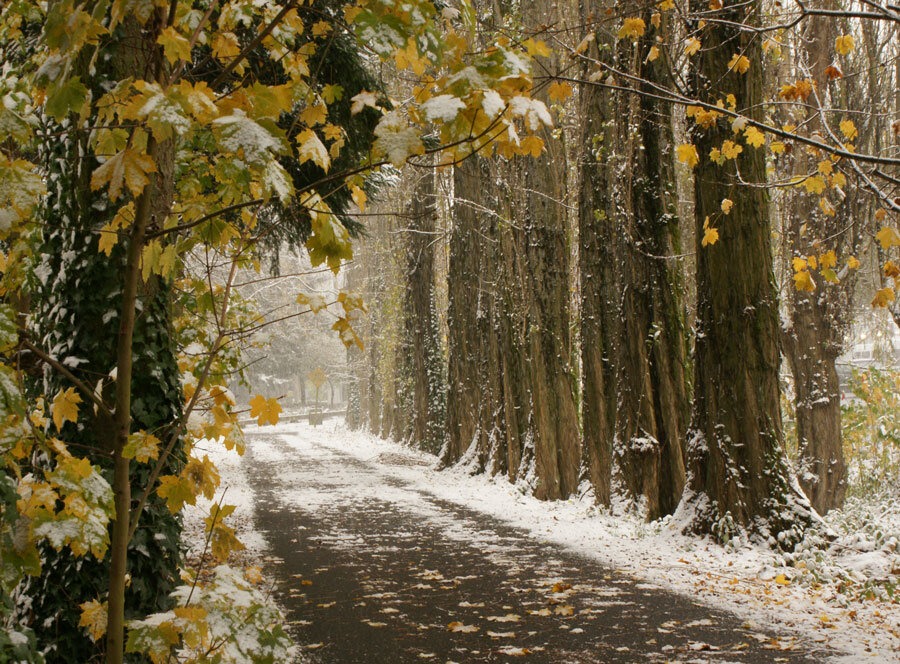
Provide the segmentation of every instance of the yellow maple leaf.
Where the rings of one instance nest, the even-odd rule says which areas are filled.
[[[618,37],[621,39],[626,37],[630,37],[635,41],[645,33],[646,25],[645,21],[640,18],[626,18],[623,23],[618,32]]]
[[[366,204],[367,200],[367,196],[364,190],[354,184],[351,188],[351,196],[354,201],[361,211],[365,211]]]
[[[555,81],[548,86],[548,96],[551,101],[563,101],[572,95],[572,88],[568,83]]]
[[[876,239],[880,242],[883,249],[886,250],[894,246],[900,246],[900,234],[892,227],[885,226],[875,235]]]
[[[745,140],[749,145],[758,148],[765,144],[765,135],[754,126],[747,126],[744,132]]]
[[[900,276],[900,267],[895,263],[891,260],[888,260],[883,267],[883,272],[886,277],[895,279]]]
[[[807,177],[803,183],[808,193],[815,194],[820,194],[826,189],[826,183],[823,177],[818,175]]]
[[[670,10],[674,8],[674,0],[662,0],[657,3],[657,7],[661,10],[665,11]]]
[[[810,268],[815,269],[818,267],[818,262],[816,256],[812,255],[811,255],[806,258],[808,264]]]
[[[738,155],[743,152],[743,148],[741,145],[730,140],[724,140],[722,147],[722,154],[727,159],[737,159]]]
[[[327,119],[327,110],[324,104],[315,104],[313,105],[307,106],[301,114],[301,119],[307,126],[311,127],[318,124],[324,124]]]
[[[692,37],[687,40],[684,51],[688,56],[692,56],[698,52],[701,48],[701,44],[700,40],[694,37]]]
[[[651,15],[651,23],[656,29],[660,29],[661,19],[661,14],[658,12],[656,12]]]
[[[240,44],[237,36],[231,32],[223,32],[216,34],[213,38],[211,47],[213,56],[222,61],[227,61],[237,56],[240,52]]]
[[[871,304],[872,308],[885,308],[889,306],[890,302],[893,302],[895,298],[894,288],[886,287],[876,291],[875,295]]]
[[[169,26],[161,31],[157,41],[163,48],[163,53],[171,65],[180,60],[191,61],[191,55],[190,40],[179,34],[174,26]]]
[[[719,238],[719,234],[717,229],[713,227],[705,226],[704,229],[704,233],[703,237],[701,241],[701,246],[704,247],[715,244]]]
[[[811,292],[815,291],[816,286],[809,271],[805,270],[801,270],[793,275],[796,289],[800,291]]]
[[[853,269],[859,269],[860,263],[856,257],[852,255],[848,257],[847,262],[848,268]]]
[[[81,612],[78,625],[87,628],[91,640],[95,642],[102,638],[106,632],[107,628],[108,612],[108,606],[107,602],[100,603],[96,599],[80,604]]]
[[[699,162],[699,157],[697,151],[696,146],[692,144],[681,144],[676,149],[677,157],[680,162],[687,164],[690,168],[694,168]]]
[[[315,37],[321,36],[327,34],[331,31],[332,27],[331,24],[325,21],[319,21],[312,26],[312,32]]]
[[[786,148],[784,143],[779,141],[773,141],[770,145],[770,150],[775,154],[781,154],[785,152]]]
[[[127,148],[108,159],[93,172],[90,184],[92,190],[97,190],[108,184],[110,199],[114,201],[120,196],[123,186],[127,186],[134,196],[138,196],[149,181],[146,174],[156,171],[156,166],[151,156],[131,148]]]
[[[854,140],[858,135],[858,131],[853,121],[849,119],[841,121],[839,125],[841,131],[845,137],[849,140]]]
[[[530,38],[523,42],[523,43],[529,55],[534,56],[538,55],[540,56],[547,57],[551,55],[551,51],[543,41],[535,40]]]
[[[543,140],[536,136],[528,136],[521,141],[519,148],[519,154],[526,155],[530,154],[534,157],[539,157],[542,152],[544,145]]]
[[[831,183],[833,187],[842,187],[846,185],[846,178],[844,174],[840,172],[836,172],[832,174]]]
[[[726,198],[721,201],[721,209],[724,214],[728,215],[732,209],[734,204],[732,200]]]
[[[650,49],[647,56],[646,61],[651,62],[655,61],[659,55],[659,48],[654,44]]]
[[[276,398],[267,399],[261,395],[256,395],[250,401],[251,413],[251,417],[257,418],[258,425],[262,426],[268,423],[275,425],[279,419],[279,413],[283,410],[280,404]]]
[[[840,35],[835,40],[835,48],[840,55],[847,56],[854,48],[854,41],[852,35]]]
[[[73,386],[67,389],[58,393],[54,399],[52,406],[52,417],[57,430],[61,430],[66,421],[77,422],[78,414],[78,404],[83,401]]]
[[[142,431],[140,431],[129,435],[128,441],[123,450],[122,455],[125,458],[133,458],[141,463],[145,463],[150,459],[157,459],[159,454],[159,445],[161,441],[152,434]]]
[[[807,262],[805,258],[799,257],[794,257],[792,261],[792,265],[795,272],[799,272],[807,269]]]
[[[744,75],[749,69],[751,63],[748,57],[743,55],[734,54],[728,64],[729,69],[737,72]]]

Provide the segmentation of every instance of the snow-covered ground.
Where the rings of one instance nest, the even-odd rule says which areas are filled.
[[[649,584],[670,589],[736,613],[753,626],[783,632],[792,631],[847,653],[831,661],[847,664],[854,662],[900,662],[900,604],[874,599],[853,599],[837,590],[837,579],[843,572],[859,580],[897,572],[896,540],[875,547],[870,537],[844,538],[828,552],[809,551],[803,562],[787,565],[770,551],[749,546],[733,550],[673,532],[665,523],[646,524],[627,516],[614,516],[597,509],[589,499],[548,502],[539,501],[503,479],[469,474],[463,468],[437,472],[435,457],[363,433],[348,431],[342,424],[330,421],[315,429],[305,424],[287,424],[265,429],[248,428],[247,433],[275,433],[302,454],[317,454],[313,443],[357,457],[382,474],[398,478],[416,489],[490,515],[526,531],[537,539],[550,541],[599,561]],[[265,542],[252,526],[253,487],[248,486],[238,455],[211,447],[208,453],[220,470],[223,487],[228,486],[225,503],[239,506],[230,520],[252,556],[265,557]],[[186,527],[202,548],[202,519],[210,509],[207,504],[186,514]],[[247,439],[255,454],[275,454],[264,443],[256,447],[252,435]],[[361,491],[372,479],[348,466],[347,474],[357,473]],[[808,563],[818,568],[815,574],[804,570]],[[821,583],[811,584],[818,574]]]

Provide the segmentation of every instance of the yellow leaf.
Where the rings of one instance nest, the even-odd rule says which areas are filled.
[[[856,257],[851,255],[847,260],[847,264],[850,269],[858,269],[860,265],[859,261]]]
[[[836,208],[824,197],[819,200],[819,206],[823,213],[828,216],[834,216],[836,213]]]
[[[323,21],[319,21],[312,26],[312,32],[315,37],[321,36],[327,34],[332,28],[331,24],[327,22]]]
[[[792,265],[795,272],[799,272],[807,269],[807,262],[805,258],[799,257],[795,257],[792,261]]]
[[[77,404],[83,401],[73,386],[66,390],[59,392],[54,399],[52,406],[52,411],[53,421],[58,431],[61,430],[66,421],[77,422],[78,414],[78,408]]]
[[[833,164],[831,161],[826,159],[819,162],[818,167],[818,172],[823,175],[830,175],[833,170]]]
[[[698,52],[701,48],[701,44],[700,40],[694,37],[692,37],[687,40],[684,51],[688,56],[692,56]]]
[[[765,144],[765,138],[763,133],[753,126],[747,126],[744,132],[745,140],[749,145],[758,148]]]
[[[784,574],[778,574],[775,579],[775,583],[779,585],[788,585],[790,584],[790,580],[786,578]]]
[[[793,276],[795,282],[795,286],[797,290],[809,292],[813,292],[816,287],[810,273],[806,270],[801,270],[803,271],[796,272]]]
[[[240,44],[237,36],[231,32],[217,33],[212,41],[212,50],[213,56],[220,60],[229,60],[237,56],[240,52]]]
[[[815,175],[807,178],[803,183],[808,193],[815,194],[820,194],[826,189],[826,183],[823,177],[818,175]]]
[[[96,599],[80,604],[81,612],[78,625],[87,628],[91,640],[95,642],[102,638],[106,632],[107,628],[108,612],[108,606],[107,602],[100,603]]]
[[[645,32],[646,25],[643,19],[639,18],[626,18],[623,23],[618,32],[618,37],[620,38],[630,37],[636,41],[638,37],[642,36]]]
[[[662,0],[656,4],[658,8],[664,11],[670,10],[674,8],[674,0]]]
[[[536,136],[529,136],[521,141],[518,152],[524,156],[530,154],[534,157],[539,157],[543,149],[544,145],[543,140]]]
[[[876,239],[880,242],[883,249],[887,250],[894,246],[900,246],[900,234],[893,228],[885,226],[875,235]]]
[[[876,221],[881,222],[886,218],[887,214],[886,210],[883,208],[879,208],[875,213],[874,218]]]
[[[127,187],[134,196],[138,196],[149,181],[146,174],[156,171],[156,166],[152,158],[148,155],[131,148],[126,148],[107,160],[94,171],[91,178],[91,190],[97,190],[108,184],[110,199],[114,201],[118,198],[122,191],[123,185]]]
[[[543,41],[537,41],[531,38],[522,43],[526,48],[529,55],[533,56],[537,55],[547,57],[551,55],[551,51]]]
[[[309,127],[319,124],[325,123],[327,119],[327,111],[324,104],[316,104],[307,107],[301,114],[301,120]]]
[[[773,141],[770,145],[770,150],[775,154],[781,154],[785,152],[785,144],[779,141]]]
[[[354,184],[351,188],[351,196],[353,200],[356,204],[360,211],[365,211],[366,204],[367,200],[367,196],[364,190]]]
[[[888,260],[883,267],[883,272],[886,277],[895,279],[900,276],[900,268],[892,260]]]
[[[834,250],[829,250],[819,256],[819,263],[822,268],[832,268],[836,267],[837,263],[837,259],[836,254]]]
[[[661,19],[661,14],[658,12],[656,12],[651,15],[651,23],[656,29],[660,29]]]
[[[846,185],[846,178],[844,174],[840,172],[835,172],[832,176],[831,181],[832,187],[842,187]]]
[[[162,30],[156,42],[163,46],[163,51],[167,60],[172,64],[180,60],[189,62],[191,59],[190,41],[186,38],[179,34],[175,27],[171,26]]]
[[[448,624],[448,629],[452,632],[472,633],[478,631],[479,627],[472,625],[466,625],[461,622],[457,621],[453,621]]]
[[[728,64],[729,69],[736,71],[741,74],[745,74],[749,69],[751,63],[748,57],[743,55],[734,54]]]
[[[298,145],[298,162],[302,164],[308,161],[312,161],[322,169],[327,172],[330,166],[330,157],[328,151],[323,143],[314,130],[310,129],[306,129],[298,134],[296,138]]]
[[[122,453],[123,458],[133,458],[141,463],[145,463],[150,459],[157,459],[159,454],[159,445],[161,441],[152,434],[143,431],[139,431],[130,435]]]
[[[730,140],[724,140],[722,147],[722,155],[728,159],[737,159],[738,155],[743,152],[743,146]]]
[[[333,103],[342,99],[344,90],[343,90],[342,86],[335,84],[328,84],[323,87],[322,92],[322,97],[327,104]]]
[[[557,82],[555,81],[548,86],[548,96],[551,101],[563,101],[572,95],[572,88],[567,82]]]
[[[251,417],[257,418],[258,425],[262,426],[268,423],[275,425],[279,419],[279,414],[283,409],[276,398],[267,399],[261,395],[257,395],[250,400],[251,412]]]
[[[175,514],[182,510],[185,503],[192,505],[196,503],[196,495],[189,479],[185,478],[181,478],[173,475],[168,475],[159,477],[159,485],[157,489],[157,494],[162,498],[166,500],[167,507],[171,513]]]
[[[854,41],[852,35],[844,35],[836,37],[835,41],[835,48],[840,55],[847,56],[854,48]]]
[[[694,168],[699,163],[699,159],[696,147],[692,144],[681,144],[676,149],[677,157],[680,162],[687,164],[690,168]]]
[[[713,245],[717,242],[719,238],[719,234],[717,229],[713,227],[706,226],[704,229],[704,234],[701,242],[701,246],[705,247],[709,245]]]
[[[872,302],[871,306],[875,308],[886,308],[895,298],[895,293],[893,289],[889,287],[885,287],[876,292]]]
[[[849,119],[847,119],[840,122],[840,129],[844,136],[849,140],[854,140],[858,135],[858,131],[853,121]]]
[[[813,255],[811,255],[807,257],[807,263],[810,268],[815,269],[819,266],[818,265],[817,258]]]
[[[721,209],[724,214],[728,215],[732,209],[733,205],[733,201],[727,198],[721,201]]]
[[[657,46],[653,45],[650,49],[647,56],[646,60],[650,62],[654,61],[658,58],[659,54],[659,50]]]

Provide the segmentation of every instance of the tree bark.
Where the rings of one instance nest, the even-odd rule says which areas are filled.
[[[742,528],[787,547],[793,544],[812,517],[810,507],[791,474],[782,447],[779,375],[779,315],[772,266],[768,196],[764,187],[766,172],[764,151],[746,144],[735,162],[721,167],[708,158],[711,149],[735,137],[729,122],[722,121],[709,129],[695,128],[695,143],[700,160],[695,170],[695,208],[698,298],[694,401],[687,450],[688,481],[679,509],[686,529],[727,540]],[[762,118],[762,52],[754,34],[717,22],[705,27],[703,48],[697,55],[691,83],[700,99],[713,104],[730,93],[735,95],[737,107],[757,121]],[[759,2],[729,3],[715,17],[736,23],[758,21]],[[752,64],[746,74],[730,71],[727,63],[735,52],[745,54]],[[721,238],[713,245],[702,246],[705,223],[718,228]],[[730,215],[721,214],[721,201],[727,198],[734,202]],[[695,0],[691,8],[699,12],[709,10],[705,3]],[[748,186],[738,182],[736,168]]]

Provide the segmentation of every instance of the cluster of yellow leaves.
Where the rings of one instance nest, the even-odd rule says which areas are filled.
[[[185,504],[194,505],[198,496],[202,494],[208,500],[212,500],[215,490],[218,486],[220,480],[218,472],[214,465],[205,454],[202,460],[195,457],[190,457],[186,465],[179,475],[166,475],[160,477],[157,492],[160,497],[166,500],[168,509],[174,514],[182,510]]]
[[[793,257],[792,266],[794,273],[793,277],[796,288],[801,291],[812,292],[816,290],[816,283],[812,276],[812,271],[818,269],[820,276],[829,283],[836,284],[840,281],[836,271],[838,260],[836,252],[832,250],[828,250],[821,253]],[[859,268],[859,261],[852,255],[846,258],[846,270]]]

